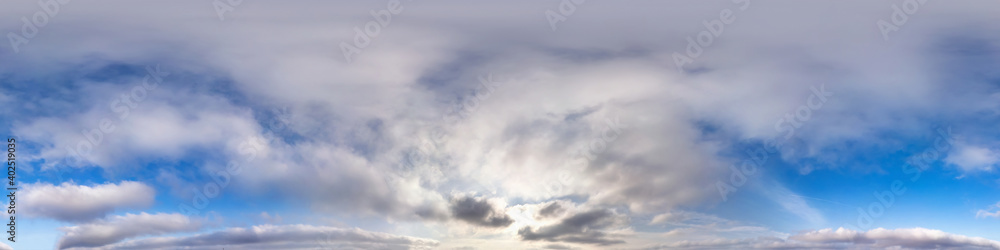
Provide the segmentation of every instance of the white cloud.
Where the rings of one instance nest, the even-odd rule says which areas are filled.
[[[652,225],[666,224],[679,225],[706,224],[710,224],[727,222],[727,220],[711,215],[701,213],[677,210],[679,211],[672,211],[656,215],[651,220],[649,224]]]
[[[687,211],[677,210],[654,216],[648,225],[652,226],[661,227],[667,230],[666,232],[648,232],[637,236],[650,242],[669,242],[683,245],[692,242],[702,242],[695,245],[722,239],[759,238],[787,238],[788,234],[774,231],[762,226],[752,225],[722,218],[714,215]]]
[[[124,181],[117,184],[110,183],[91,186],[79,185],[69,182],[57,186],[47,183],[26,184],[19,200],[24,206],[24,214],[31,217],[42,217],[74,222],[80,222],[102,217],[118,209],[136,209],[145,208],[151,205],[155,197],[156,193],[153,188],[143,183],[130,181]]]
[[[401,170],[398,163],[392,164],[389,159],[378,157],[371,158],[355,154],[352,149],[321,142],[290,145],[276,141],[261,149],[256,159],[246,164],[243,171],[233,182],[249,195],[270,192],[281,192],[288,197],[310,201],[310,207],[316,211],[330,213],[352,213],[376,215],[405,220],[421,219],[440,220],[449,218],[448,202],[445,196],[423,185],[427,180]]]
[[[649,249],[812,249],[835,248],[824,244],[815,243],[791,242],[779,238],[767,237],[761,237],[749,239],[722,239],[700,240],[684,240],[667,244],[663,244]]]
[[[997,167],[1000,162],[1000,152],[988,147],[979,146],[962,143],[956,143],[955,148],[949,152],[947,156],[944,160],[948,163],[957,166],[962,170],[966,172],[971,172],[990,171]]]
[[[109,218],[78,225],[60,228],[66,234],[60,239],[58,249],[98,247],[110,244],[133,237],[196,231],[202,227],[202,221],[179,214],[153,214],[141,213],[139,214],[128,214],[121,216],[113,216]]]
[[[75,167],[96,166],[112,170],[123,167],[135,168],[152,159],[179,160],[191,153],[193,148],[219,149],[220,154],[236,155],[238,143],[253,136],[260,136],[261,130],[249,109],[233,105],[227,98],[168,85],[177,83],[168,81],[160,84],[156,89],[148,91],[144,100],[140,102],[133,101],[135,106],[124,112],[116,112],[109,107],[113,100],[119,100],[116,107],[129,107],[120,101],[122,93],[127,93],[135,80],[127,79],[125,84],[118,85],[106,84],[89,84],[82,86],[80,91],[91,95],[96,100],[82,105],[84,112],[56,117],[34,117],[11,129],[28,141],[47,142],[33,158],[46,160],[42,169],[47,170],[56,167]],[[102,129],[102,122],[106,122],[111,125]]]
[[[808,202],[800,196],[783,186],[777,183],[773,183],[762,188],[762,192],[770,199],[774,201],[787,211],[800,217],[805,221],[814,225],[819,225],[825,222],[825,218],[819,210],[810,206]]]
[[[990,206],[989,208],[985,209],[978,210],[976,214],[976,218],[986,218],[991,217],[996,218],[1000,218],[1000,202]]]

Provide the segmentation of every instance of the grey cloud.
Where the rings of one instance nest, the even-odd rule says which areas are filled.
[[[485,227],[506,227],[512,224],[514,221],[511,217],[503,213],[501,208],[497,208],[486,199],[481,197],[475,197],[468,196],[452,198],[450,209],[454,218],[472,224]]]
[[[66,233],[59,241],[58,249],[98,247],[114,243],[126,239],[141,236],[158,235],[163,234],[194,231],[202,228],[202,222],[197,219],[193,219],[181,214],[152,214],[143,213],[139,214],[127,214],[123,216],[114,216],[110,218],[74,226],[59,228]]]
[[[536,218],[546,218],[555,217],[561,215],[561,213],[565,211],[566,209],[562,207],[559,203],[560,202],[551,202],[551,203],[547,205],[539,210],[537,216],[536,214]]]
[[[595,209],[569,216],[563,219],[556,224],[543,226],[536,228],[526,227],[522,228],[518,231],[518,235],[525,241],[546,241],[588,244],[609,245],[625,243],[625,241],[617,238],[613,235],[600,231],[603,229],[622,224],[622,218],[613,211],[606,209]]]
[[[441,244],[435,240],[367,231],[355,228],[351,229],[296,224],[298,225],[260,225],[244,228],[229,228],[218,231],[190,236],[178,237],[162,237],[134,240],[106,246],[101,248],[110,250],[127,249],[174,249],[178,248],[191,249],[220,249],[224,247],[236,249],[314,249],[319,248],[326,249],[330,248],[339,249],[429,249]]]
[[[878,228],[867,231],[857,231],[843,228],[833,229],[828,228],[819,230],[802,232],[791,236],[786,239],[774,237],[764,237],[740,239],[717,239],[696,241],[692,240],[685,240],[662,245],[654,249],[947,249],[1000,249],[1000,242],[983,238],[953,234],[937,230],[921,228],[890,229]]]
[[[447,200],[440,194],[423,186],[414,185],[420,178],[393,171],[385,158],[380,158],[369,160],[349,149],[325,143],[305,143],[290,145],[276,142],[261,152],[269,152],[269,156],[259,158],[247,166],[260,171],[242,173],[236,183],[251,193],[265,193],[269,186],[280,187],[276,190],[282,192],[293,198],[311,201],[310,205],[316,211],[332,213],[351,213],[374,214],[405,220],[445,220],[450,217]]]
[[[23,187],[24,191],[18,199],[23,205],[24,214],[31,217],[42,217],[71,222],[81,222],[103,217],[107,214],[118,209],[135,209],[149,207],[155,198],[156,193],[152,187],[140,182],[124,181],[118,184],[110,183],[91,186],[77,185],[71,182],[63,183],[57,186],[47,183],[40,183],[28,184]]]

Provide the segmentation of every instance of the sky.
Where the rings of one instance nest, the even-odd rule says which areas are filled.
[[[781,1],[777,0],[655,1],[549,0],[541,1],[454,1],[68,0],[4,1],[0,6],[0,109],[0,129],[16,152],[15,201],[15,238],[0,242],[0,249],[948,249],[1000,249],[1000,14],[1000,0]]]

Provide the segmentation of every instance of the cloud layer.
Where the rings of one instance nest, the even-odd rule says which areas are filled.
[[[662,246],[668,249],[774,249],[800,248],[827,249],[972,249],[1000,249],[1000,242],[982,238],[951,234],[942,231],[922,228],[890,229],[878,228],[867,231],[857,231],[843,228],[829,229],[802,232],[784,239],[778,238],[730,239],[723,239],[700,241],[684,241]]]
[[[367,231],[355,228],[351,229],[304,225],[259,225],[246,228],[229,228],[218,231],[184,237],[156,237],[119,243],[103,247],[98,249],[175,249],[179,247],[187,249],[219,249],[223,247],[246,249],[312,249],[317,247],[324,248],[349,249],[429,249],[440,244],[435,240]]]
[[[49,218],[72,222],[83,222],[102,217],[119,209],[138,209],[145,208],[151,205],[155,197],[156,192],[153,188],[143,183],[130,181],[124,181],[117,184],[111,183],[91,186],[79,185],[69,182],[57,186],[47,183],[37,183],[24,185],[24,190],[20,197],[25,209],[24,213],[28,216]]]
[[[202,222],[180,214],[153,214],[142,213],[138,214],[128,214],[121,216],[113,216],[109,218],[87,223],[61,228],[65,234],[58,244],[58,249],[98,247],[121,241],[133,237],[195,231],[201,228]]]
[[[52,15],[29,41],[0,51],[0,103],[3,128],[24,140],[24,160],[39,180],[24,186],[22,199],[26,216],[69,222],[59,247],[122,249],[309,248],[309,240],[326,236],[334,248],[424,248],[498,244],[510,248],[552,247],[833,248],[996,248],[995,241],[925,229],[815,230],[789,236],[786,232],[837,226],[857,204],[868,205],[869,184],[897,177],[899,170],[886,167],[927,145],[934,126],[953,125],[956,139],[927,163],[954,167],[926,169],[925,183],[909,186],[908,196],[944,204],[920,187],[972,179],[959,197],[984,200],[1000,159],[995,125],[1000,119],[1000,38],[997,18],[1000,2],[961,0],[907,6],[921,1],[715,1],[623,3],[609,1],[401,2],[399,14],[380,16],[386,3],[307,1],[246,2],[220,14],[217,3],[238,1],[148,1],[106,0],[102,4],[65,4],[56,16],[31,1],[10,2],[0,12],[0,28],[19,35],[32,14]],[[333,218],[334,228],[303,218],[291,225],[234,226],[216,231],[169,211],[127,211],[195,203],[198,195],[211,196],[203,213],[260,214],[252,204],[277,203],[301,209],[304,218]],[[904,221],[887,212],[884,223],[969,232],[961,223]],[[969,219],[997,217],[996,206],[980,210]],[[346,61],[342,43],[362,48]],[[898,24],[891,34],[879,28],[884,19]],[[971,210],[953,205],[934,212]],[[762,152],[776,140],[782,143],[772,152]],[[920,204],[898,198],[897,206]],[[220,192],[206,195],[213,184]]]

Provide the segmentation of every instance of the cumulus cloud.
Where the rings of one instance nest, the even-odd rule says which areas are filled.
[[[113,216],[109,218],[84,224],[60,228],[66,234],[59,240],[58,249],[98,247],[110,244],[134,237],[194,231],[202,228],[202,222],[197,219],[193,219],[181,214],[153,214],[141,213],[139,214],[128,214],[120,216]]]
[[[71,182],[63,183],[57,186],[49,183],[43,183],[25,184],[24,190],[19,199],[24,206],[23,210],[25,215],[33,217],[43,217],[72,222],[81,222],[103,217],[107,214],[118,209],[135,208],[133,209],[146,208],[152,204],[156,193],[153,188],[141,182],[124,181],[117,184],[111,183],[92,186],[78,185]]]
[[[98,249],[174,249],[178,248],[191,249],[220,249],[224,247],[237,249],[313,249],[317,248],[354,249],[429,249],[439,245],[438,241],[429,239],[368,231],[355,228],[350,229],[307,225],[271,225],[267,224],[244,228],[229,228],[218,231],[182,237],[157,237],[128,241],[106,246]]]
[[[497,208],[493,203],[486,199],[481,197],[476,197],[466,196],[453,198],[451,202],[450,209],[454,218],[472,224],[485,227],[507,227],[515,221],[509,216],[503,212],[503,207]]]

